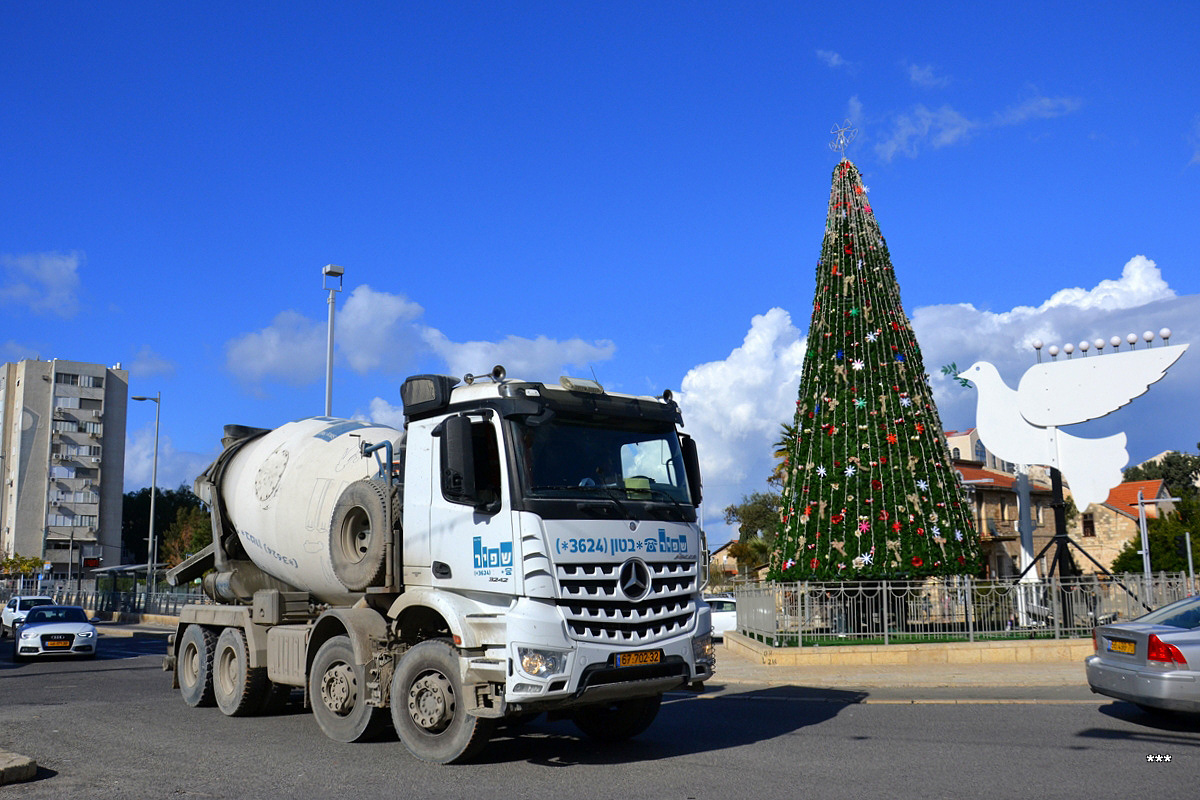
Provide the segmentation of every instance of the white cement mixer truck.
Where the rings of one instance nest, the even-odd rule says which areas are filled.
[[[270,430],[228,425],[222,455],[196,480],[196,491],[212,510],[214,543],[168,573],[176,585],[202,577],[210,603],[185,606],[164,665],[189,706],[215,705],[231,717],[269,712],[299,689],[325,735],[346,743],[373,738],[389,720],[406,748],[420,760],[449,764],[478,754],[496,726],[543,713],[570,718],[587,736],[619,741],[644,731],[656,717],[663,692],[711,678],[714,666],[709,613],[701,598],[707,567],[697,520],[700,480],[695,444],[679,430],[681,415],[669,392],[657,398],[606,393],[596,382],[563,378],[560,386],[509,380],[499,366],[485,379],[414,375],[402,385],[405,429],[317,416]]]

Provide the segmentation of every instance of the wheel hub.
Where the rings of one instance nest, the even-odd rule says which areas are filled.
[[[355,704],[356,688],[356,680],[352,669],[347,664],[338,664],[327,670],[322,679],[321,690],[322,700],[327,708],[334,713],[344,716],[352,710]]]
[[[408,709],[411,717],[418,726],[430,732],[437,732],[447,727],[454,714],[453,696],[449,681],[439,673],[431,673],[423,676],[413,683],[408,694]]]

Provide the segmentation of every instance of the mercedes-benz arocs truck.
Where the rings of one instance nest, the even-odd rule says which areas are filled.
[[[468,759],[480,751],[496,726],[543,712],[572,719],[584,733],[602,740],[628,739],[651,725],[664,692],[711,678],[715,666],[709,613],[700,596],[708,574],[697,516],[702,491],[694,441],[680,432],[681,414],[669,391],[656,398],[607,393],[596,382],[563,378],[558,385],[510,380],[500,366],[484,377],[411,376],[402,386],[404,428],[316,416],[272,430],[227,426],[223,452],[194,485],[212,513],[214,543],[167,574],[175,585],[202,577],[208,602],[183,607],[165,664],[189,706],[215,705],[230,716],[264,713],[299,689],[325,735],[345,743],[372,738],[389,719],[406,748],[419,759],[442,764]]]

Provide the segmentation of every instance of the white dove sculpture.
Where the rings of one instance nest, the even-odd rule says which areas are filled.
[[[1023,374],[1016,392],[1008,387],[993,364],[979,361],[956,376],[972,381],[978,390],[976,428],[985,446],[1000,459],[1019,464],[1048,466],[1059,469],[1071,489],[1077,508],[1083,511],[1092,503],[1104,503],[1110,489],[1123,481],[1122,470],[1128,461],[1125,432],[1098,439],[1081,438],[1058,431],[1059,427],[1105,416],[1146,392],[1188,348],[1183,344],[1037,364]]]

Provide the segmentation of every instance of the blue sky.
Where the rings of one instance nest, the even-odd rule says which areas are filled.
[[[704,460],[710,541],[726,540],[721,508],[766,485],[772,443],[794,404],[834,163],[830,127],[849,118],[859,132],[846,154],[861,168],[929,369],[990,359],[1013,387],[1033,357],[1027,341],[1069,342],[1170,326],[1178,343],[1200,340],[1200,270],[1194,245],[1200,210],[1200,11],[1193,3],[827,4],[801,3],[45,3],[0,5],[0,360],[61,357],[127,367],[131,394],[163,393],[160,484],[187,483],[215,455],[223,423],[271,426],[323,411],[326,309],[319,268],[330,262],[347,268],[339,309],[333,413],[396,421],[402,377],[417,372],[482,372],[502,362],[513,376],[553,381],[561,374],[595,375],[612,391],[677,393]],[[1200,441],[1200,353],[1188,353],[1147,396],[1091,427],[1127,431],[1134,461]],[[126,489],[149,485],[154,407],[130,404]],[[971,427],[975,395],[934,374],[933,382],[946,428]]]

